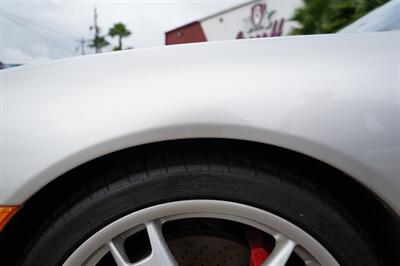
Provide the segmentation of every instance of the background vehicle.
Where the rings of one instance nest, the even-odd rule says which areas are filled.
[[[2,118],[0,205],[14,205],[20,208],[1,233],[0,249],[10,264],[35,265],[132,265],[215,264],[242,265],[250,260],[255,265],[373,265],[398,263],[400,198],[400,120],[399,83],[400,57],[400,32],[388,32],[306,36],[176,46],[79,58],[0,72],[3,105]],[[399,6],[390,2],[390,8]]]

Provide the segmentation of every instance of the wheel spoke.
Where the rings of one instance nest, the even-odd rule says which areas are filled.
[[[307,266],[321,266],[321,264],[316,261],[312,260],[308,260],[303,263]]]
[[[127,257],[123,244],[123,243],[117,240],[113,240],[108,243],[109,248],[113,257],[115,261],[118,266],[127,266],[131,265],[129,261],[128,255]]]
[[[302,247],[297,245],[294,251],[304,262],[305,266],[321,266],[321,264],[308,252]]]
[[[152,250],[151,255],[147,258],[133,265],[139,266],[152,265],[173,266],[177,265],[177,264],[164,238],[162,231],[162,224],[158,221],[153,221],[146,224],[146,227],[148,234]]]
[[[261,265],[265,266],[284,266],[288,260],[294,249],[296,245],[293,241],[280,234],[276,237],[276,242],[275,247],[272,252],[269,256],[267,260]]]

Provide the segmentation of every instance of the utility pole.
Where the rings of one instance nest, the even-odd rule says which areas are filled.
[[[97,13],[97,9],[95,7],[94,10],[94,40],[97,40],[99,33],[99,29],[97,23],[97,17],[98,17]],[[100,52],[100,50],[98,46],[95,47],[95,52],[98,53]]]
[[[81,55],[85,55],[85,46],[86,40],[83,38],[76,40],[79,44],[81,52]]]
[[[95,53],[101,53],[101,49],[109,44],[105,37],[106,36],[100,36],[100,29],[97,23],[98,16],[96,7],[95,9],[94,7],[94,19],[93,21],[94,25],[89,28],[94,34],[93,39],[89,45],[91,48],[95,48]]]

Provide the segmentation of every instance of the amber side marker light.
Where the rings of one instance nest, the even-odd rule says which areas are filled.
[[[0,206],[0,232],[1,232],[7,223],[12,217],[16,212],[18,209],[18,207],[14,206]]]

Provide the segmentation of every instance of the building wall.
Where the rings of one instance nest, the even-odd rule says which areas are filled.
[[[302,5],[302,1],[293,0],[289,1],[273,1],[265,0],[256,2],[220,15],[221,16],[212,17],[201,22],[201,24],[208,41],[224,40],[228,40],[244,38],[269,37],[287,35],[296,24],[295,22],[289,21],[293,15],[296,8],[300,7]],[[256,8],[259,15],[261,10],[262,16],[258,16],[260,19],[259,24],[254,24],[252,12]],[[276,25],[274,30],[274,24]]]
[[[189,43],[196,42],[202,42],[207,41],[201,25],[200,22],[194,22],[192,23],[171,31],[166,34],[166,43],[167,45],[174,44]]]
[[[295,21],[290,21],[296,9],[302,6],[302,0],[279,1],[275,0],[260,0],[258,1],[253,1],[247,4],[241,5],[208,17],[196,22],[184,26],[166,33],[166,44],[185,43],[191,42],[208,41],[228,40],[248,38],[270,37],[288,35],[293,27],[297,25]]]

